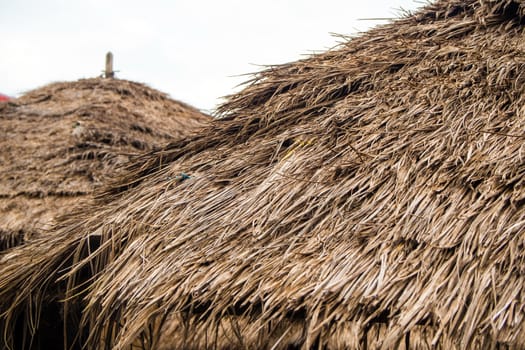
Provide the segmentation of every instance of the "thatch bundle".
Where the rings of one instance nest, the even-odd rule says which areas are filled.
[[[102,183],[105,176],[114,173],[116,168],[133,154],[147,151],[193,132],[204,125],[208,117],[191,107],[171,99],[164,94],[140,84],[122,80],[104,79],[88,79],[75,82],[56,83],[37,89],[7,103],[0,103],[0,191],[0,250],[18,244],[22,239],[48,227],[54,217],[92,192],[94,187]]]
[[[66,317],[81,316],[79,343],[92,347],[123,348],[140,340],[145,348],[311,348],[472,348],[525,348],[525,200],[523,132],[525,125],[525,1],[438,1],[409,16],[346,41],[333,50],[300,61],[271,68],[256,75],[252,83],[219,109],[223,118],[199,136],[180,141],[140,158],[92,204],[61,224],[57,234],[12,251],[0,257],[0,310],[5,333],[9,336],[18,323],[31,333],[38,324],[41,306],[64,291]]]

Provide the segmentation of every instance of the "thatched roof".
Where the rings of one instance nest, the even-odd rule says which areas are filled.
[[[0,179],[0,250],[18,243],[22,238],[48,226],[56,215],[92,192],[94,187],[101,184],[106,175],[114,173],[117,167],[128,160],[131,155],[165,145],[170,141],[188,135],[204,125],[209,118],[192,107],[173,100],[167,96],[144,85],[123,80],[105,79],[88,79],[75,82],[56,83],[37,89],[7,103],[0,104]]]
[[[57,234],[0,257],[0,311],[5,313],[2,321],[8,336],[22,314],[34,316],[59,287],[65,289],[66,315],[74,306],[82,309],[83,342],[91,347],[121,348],[142,339],[149,346],[169,348],[311,348],[423,348],[432,345],[443,348],[525,347],[525,260],[523,254],[525,233],[523,128],[525,124],[525,1],[438,1],[411,15],[346,41],[333,50],[259,73],[245,89],[220,108],[223,118],[199,136],[177,142],[137,160],[96,202],[62,224]],[[30,332],[35,323],[23,322]]]

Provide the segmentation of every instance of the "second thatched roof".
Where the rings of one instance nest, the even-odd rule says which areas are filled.
[[[170,98],[166,95],[142,84],[117,79],[85,79],[74,82],[54,83],[32,91],[19,98],[0,104],[0,179],[0,250],[18,244],[22,239],[41,229],[48,229],[53,218],[93,191],[94,187],[102,184],[106,176],[111,175],[134,154],[147,151],[188,135],[205,125],[210,118],[194,108]]]
[[[525,122],[525,1],[439,1],[407,17],[354,38],[325,53],[261,72],[245,90],[231,98],[221,109],[223,117],[201,135],[172,144],[139,159],[90,206],[62,224],[58,234],[0,257],[0,310],[7,335],[22,315],[40,316],[39,308],[63,288],[66,313],[79,306],[82,345],[120,349],[140,340],[143,347],[186,348],[394,348],[524,348],[525,331],[525,203],[523,129]],[[23,323],[30,332],[34,324],[28,321]]]

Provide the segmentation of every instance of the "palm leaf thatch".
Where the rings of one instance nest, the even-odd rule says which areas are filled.
[[[75,82],[56,83],[34,90],[15,100],[0,104],[0,147],[2,151],[0,155],[0,251],[17,244],[22,240],[49,227],[54,217],[92,192],[94,187],[100,185],[106,175],[114,173],[116,168],[129,159],[130,155],[164,145],[171,140],[185,136],[204,125],[208,117],[191,107],[171,99],[159,92],[140,84],[122,80],[104,79],[88,79]]]
[[[136,160],[96,201],[59,225],[57,234],[8,252],[0,258],[0,309],[6,342],[21,319],[28,338],[37,326],[48,299],[63,297],[66,317],[79,316],[80,345],[120,349],[135,343],[145,348],[372,348],[525,348],[525,201],[523,132],[525,125],[525,1],[437,1],[411,15],[348,40],[332,50],[258,73],[247,87],[220,108],[221,117],[203,134],[173,143]]]

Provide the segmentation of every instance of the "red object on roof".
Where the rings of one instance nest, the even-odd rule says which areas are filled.
[[[6,95],[0,93],[0,101],[6,101],[10,100],[10,97]]]

